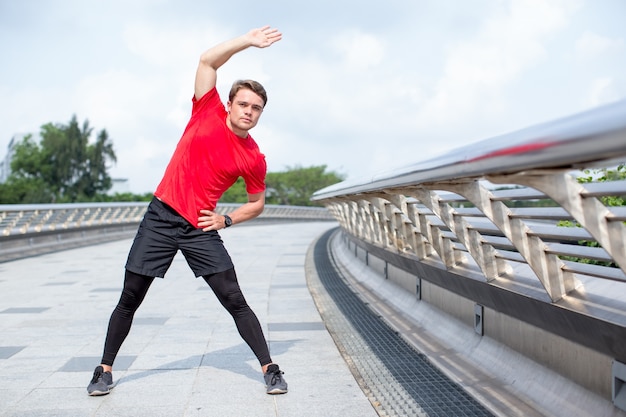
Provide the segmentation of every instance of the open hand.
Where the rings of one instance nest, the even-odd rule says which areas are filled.
[[[251,30],[247,35],[249,38],[252,45],[256,47],[263,48],[267,47],[278,41],[282,39],[282,34],[276,28],[272,28],[268,25],[261,28]]]

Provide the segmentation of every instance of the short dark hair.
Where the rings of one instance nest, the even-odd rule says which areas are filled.
[[[262,98],[265,107],[267,103],[267,95],[266,91],[262,85],[256,81],[252,80],[238,80],[233,83],[229,95],[229,101],[233,102],[233,99],[238,91],[243,88],[248,89],[255,93]]]

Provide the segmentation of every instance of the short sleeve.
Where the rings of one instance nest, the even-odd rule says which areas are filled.
[[[218,93],[215,87],[210,90],[203,96],[198,100],[194,95],[192,98],[192,116],[200,112],[220,112],[225,114],[226,112],[225,108]]]
[[[265,157],[263,154],[259,154],[257,162],[253,169],[248,174],[243,177],[246,185],[246,189],[247,193],[252,194],[257,194],[265,191],[266,187],[265,180],[267,171],[267,167]]]

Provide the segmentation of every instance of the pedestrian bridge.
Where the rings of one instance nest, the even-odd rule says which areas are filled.
[[[343,395],[327,396],[315,383],[296,376],[296,386],[308,385],[309,393],[280,398],[250,414],[255,405],[242,399],[233,415],[367,415],[371,410],[379,415],[511,415],[626,416],[626,204],[626,184],[620,164],[626,161],[626,101],[474,144],[434,159],[320,190],[312,197],[327,208],[269,207],[258,221],[222,232],[230,251],[235,251],[242,286],[249,285],[263,308],[262,319],[270,341],[279,347],[281,364],[301,354],[302,361],[289,364],[300,372],[318,372],[309,362],[332,361],[338,379],[351,378],[360,392],[332,386]],[[1,301],[0,317],[10,317],[0,328],[0,369],[9,369],[32,346],[29,337],[44,323],[72,321],[78,327],[87,325],[76,317],[69,318],[75,299],[63,299],[64,309],[35,291],[35,304],[26,301],[30,287],[18,287],[37,275],[45,280],[31,283],[33,289],[57,284],[90,287],[76,307],[79,317],[90,316],[88,298],[97,295],[99,277],[120,276],[127,248],[146,204],[122,203],[116,204],[0,206]],[[166,351],[140,338],[130,349],[126,370],[129,387],[148,373],[166,369],[197,370],[184,404],[176,404],[177,415],[211,415],[211,405],[198,400],[194,393],[210,382],[197,380],[209,365],[225,372],[207,347],[189,363],[169,357],[177,348]],[[102,324],[113,306],[99,298],[94,304],[107,306],[96,314],[101,328],[87,332],[91,341],[61,358],[47,372],[90,371],[81,367],[83,358],[94,359],[101,352]],[[27,405],[46,388],[40,380],[17,392],[0,385],[1,398],[10,398],[5,415],[43,415]],[[161,291],[163,305],[148,311],[147,321],[184,321],[186,312],[174,308],[166,290]],[[26,308],[60,308],[57,316],[44,320],[15,318]],[[89,416],[120,405],[107,398],[96,404],[80,400]],[[311,359],[296,341],[304,346],[327,346]],[[138,415],[154,415],[155,408],[146,404]],[[172,327],[172,339],[190,337]],[[72,382],[55,396],[80,388]],[[276,281],[255,287],[255,278]],[[82,283],[76,274],[89,276],[89,282]],[[222,205],[220,211],[227,212],[235,207]],[[160,413],[169,407],[158,401]],[[114,242],[126,242],[123,250]]]

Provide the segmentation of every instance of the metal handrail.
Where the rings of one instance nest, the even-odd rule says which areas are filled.
[[[626,100],[624,100],[572,116],[531,127],[515,132],[495,137],[459,148],[435,158],[365,177],[338,183],[317,191],[312,199],[318,201],[335,196],[380,190],[392,187],[399,187],[423,183],[449,181],[460,179],[479,178],[492,174],[500,175],[534,169],[561,168],[579,169],[598,161],[614,160],[619,161],[626,151]]]
[[[148,202],[118,202],[114,203],[91,203],[57,204],[7,205],[0,205],[0,240],[15,237],[23,238],[27,235],[35,235],[47,232],[69,231],[79,229],[139,223],[147,207]],[[322,207],[306,207],[267,205],[260,218],[264,219],[319,220],[334,220],[330,213]],[[216,211],[222,214],[232,211],[241,204],[219,204]]]
[[[136,230],[148,206],[148,202],[117,202],[113,203],[40,204],[26,205],[0,205],[0,263],[30,256],[131,237]],[[303,221],[334,221],[334,217],[324,207],[302,207],[266,205],[263,214],[246,225],[262,221],[282,222]],[[225,214],[236,209],[241,204],[219,204],[215,211]]]
[[[344,232],[376,246],[420,262],[436,263],[449,270],[461,274],[470,266],[476,267],[487,283],[518,282],[531,278],[540,285],[550,301],[555,302],[584,285],[590,279],[601,278],[626,283],[626,208],[605,206],[602,197],[626,196],[626,181],[603,183],[579,183],[575,177],[584,168],[610,168],[626,160],[626,100],[589,111],[466,146],[436,158],[356,180],[345,181],[317,191],[311,199],[323,203],[337,218]],[[544,200],[553,207],[519,207],[530,200]],[[564,220],[578,227],[560,227]]]

